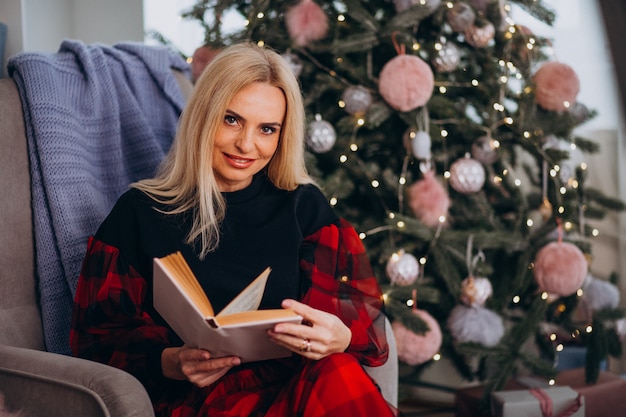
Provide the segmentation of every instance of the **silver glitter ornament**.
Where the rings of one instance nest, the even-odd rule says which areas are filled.
[[[480,48],[488,46],[494,38],[495,34],[495,27],[491,22],[487,22],[484,26],[480,27],[472,25],[464,31],[464,35],[467,43],[477,48]]]
[[[370,91],[366,88],[362,86],[350,86],[343,92],[342,99],[345,104],[345,110],[352,115],[365,113],[371,105],[373,100]]]
[[[315,153],[324,153],[329,151],[334,145],[336,141],[336,133],[332,125],[328,122],[322,119],[320,114],[315,114],[315,120],[309,124],[305,141],[308,147]]]
[[[450,170],[450,184],[456,191],[464,194],[468,194],[476,192],[480,190],[484,184],[485,180],[485,171],[481,163],[471,157],[468,152],[464,158],[460,158],[451,165]]]
[[[481,136],[472,144],[471,153],[472,157],[482,163],[486,165],[492,164],[498,160],[499,156],[495,142],[491,137],[484,135],[486,136]]]
[[[474,11],[471,6],[466,3],[462,2],[454,3],[453,7],[448,9],[446,13],[446,20],[448,24],[449,24],[453,31],[463,33],[467,29],[474,24],[476,16]]]
[[[386,273],[388,277],[393,284],[404,286],[412,284],[419,276],[419,265],[417,259],[412,254],[406,253],[403,249],[392,255],[387,262],[386,267]]]
[[[488,279],[483,277],[466,277],[461,284],[461,293],[460,298],[463,303],[468,306],[484,306],[487,300],[493,293],[492,285]]]
[[[405,11],[411,7],[416,6],[424,7],[428,10],[428,14],[425,17],[433,13],[441,4],[441,0],[393,0],[396,12],[399,13]]]
[[[441,73],[445,73],[453,71],[458,68],[461,58],[461,50],[455,43],[447,42],[442,45],[441,51],[440,49],[437,54],[433,59],[433,64],[436,70]]]

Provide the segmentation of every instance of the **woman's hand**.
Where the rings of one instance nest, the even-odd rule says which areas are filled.
[[[293,299],[283,300],[282,307],[291,309],[304,318],[302,324],[280,323],[268,332],[271,338],[279,344],[305,357],[317,360],[334,353],[344,352],[350,344],[352,336],[350,329],[335,315],[310,307]]]
[[[231,368],[240,364],[241,360],[237,357],[232,356],[212,359],[208,351],[201,349],[196,349],[185,346],[180,347],[170,348],[164,349],[161,358],[163,376],[171,379],[182,380],[187,380],[200,388],[208,386],[221,378]]]

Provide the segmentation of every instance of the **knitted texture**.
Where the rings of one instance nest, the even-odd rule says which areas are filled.
[[[172,72],[172,67],[189,74],[188,65],[179,55],[164,47],[133,43],[122,43],[111,46],[95,44],[89,45],[73,40],[65,40],[57,53],[20,53],[8,61],[8,71],[17,84],[23,107],[30,164],[36,263],[46,350],[69,355],[69,333],[74,293],[88,238],[97,228],[129,183],[153,175],[156,167],[170,147],[185,99]]]

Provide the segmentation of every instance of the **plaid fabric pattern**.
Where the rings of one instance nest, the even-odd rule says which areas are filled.
[[[328,225],[304,240],[301,253],[302,278],[311,285],[302,300],[309,305],[338,315],[353,331],[353,339],[346,353],[331,355],[319,361],[310,361],[297,355],[284,359],[251,363],[234,368],[211,387],[200,389],[186,382],[167,380],[160,375],[160,355],[164,347],[180,345],[180,341],[168,327],[154,320],[147,281],[125,262],[117,249],[93,238],[89,242],[76,293],[70,340],[74,355],[105,363],[123,369],[136,376],[146,387],[153,401],[157,416],[190,416],[233,417],[237,416],[298,417],[391,416],[396,412],[385,401],[375,384],[362,368],[362,364],[373,366],[384,363],[388,353],[381,312],[382,298],[363,246],[354,229],[345,220],[336,225]]]

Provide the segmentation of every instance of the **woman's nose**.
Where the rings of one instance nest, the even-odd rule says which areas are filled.
[[[245,128],[241,130],[238,139],[237,137],[236,145],[240,150],[245,151],[251,151],[254,147],[254,133],[252,129],[245,129]]]

